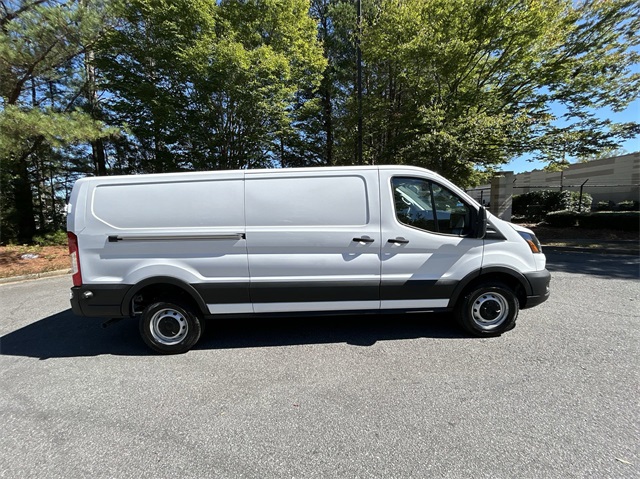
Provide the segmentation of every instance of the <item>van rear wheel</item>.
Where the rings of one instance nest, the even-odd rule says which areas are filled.
[[[519,311],[519,302],[515,293],[507,286],[498,282],[484,283],[471,289],[462,299],[456,307],[455,314],[458,323],[469,333],[476,336],[496,336],[514,327]]]
[[[190,308],[169,302],[157,302],[150,305],[143,311],[139,324],[140,333],[145,343],[153,350],[165,354],[177,354],[186,352],[194,346],[201,336],[202,330],[202,321]]]

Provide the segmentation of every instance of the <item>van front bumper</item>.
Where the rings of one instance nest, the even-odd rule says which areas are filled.
[[[71,288],[70,302],[73,313],[80,316],[93,317],[106,317],[110,318],[123,317],[122,310],[122,304],[130,285],[83,285],[83,286]]]
[[[548,270],[545,269],[540,271],[525,273],[524,274],[531,287],[531,294],[527,295],[526,302],[523,309],[534,307],[546,301],[550,295],[550,283],[551,275]]]

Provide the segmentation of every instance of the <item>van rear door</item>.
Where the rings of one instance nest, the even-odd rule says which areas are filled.
[[[246,209],[246,238],[249,257],[250,293],[255,312],[316,311],[379,309],[380,261],[380,216],[377,169],[355,169],[296,171],[271,173],[246,171],[245,175]]]

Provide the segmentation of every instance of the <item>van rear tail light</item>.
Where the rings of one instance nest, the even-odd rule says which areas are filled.
[[[76,287],[82,286],[82,278],[81,274],[79,253],[78,246],[78,240],[76,235],[72,232],[68,232],[68,237],[69,251],[71,263],[71,267],[73,283]]]

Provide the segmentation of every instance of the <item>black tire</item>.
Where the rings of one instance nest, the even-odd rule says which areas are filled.
[[[157,302],[150,305],[143,311],[139,324],[140,333],[145,343],[154,351],[164,354],[180,354],[188,351],[197,343],[202,333],[202,320],[188,307],[168,302]]]
[[[515,327],[519,311],[519,301],[512,289],[499,282],[489,282],[472,287],[459,302],[455,310],[455,317],[461,327],[474,336],[496,336]]]

